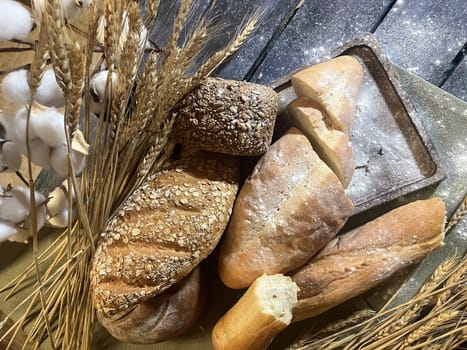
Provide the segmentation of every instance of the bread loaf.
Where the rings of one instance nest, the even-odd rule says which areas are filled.
[[[348,135],[343,132],[332,128],[332,124],[329,119],[326,112],[322,110],[317,103],[304,97],[299,97],[288,105],[289,118],[292,124],[298,128],[309,140],[320,157],[335,173],[345,188],[347,187],[352,177],[355,167],[353,154]]]
[[[354,230],[331,241],[319,254],[293,274],[292,278],[300,288],[299,301],[294,310],[294,321],[296,321],[315,316],[343,302],[368,290],[392,275],[396,271],[420,260],[442,244],[445,218],[445,205],[438,197],[431,200],[417,201],[398,208]]]
[[[347,197],[341,184],[333,172],[320,160],[307,139],[298,129],[292,128],[274,144],[258,163],[238,195],[230,223],[223,240],[219,258],[219,273],[223,283],[232,288],[245,288],[263,274],[285,273],[299,267],[331,240],[353,212],[353,204]]]
[[[257,350],[266,349],[278,333],[291,323],[292,315],[292,310],[297,301],[297,295],[298,289],[295,283],[288,277],[281,275],[263,275],[254,282],[241,298],[216,324],[212,332],[212,340],[215,350]]]
[[[101,312],[97,312],[97,317],[104,327],[117,339],[123,342],[139,344],[147,344],[160,342],[180,335],[190,329],[198,319],[204,305],[205,299],[204,289],[205,284],[201,276],[200,268],[199,267],[194,270],[185,278],[161,294],[146,300],[121,313],[110,316],[105,315]]]
[[[237,191],[239,178],[239,163],[237,158],[228,156],[208,153],[198,153],[176,162],[171,167],[152,176],[126,200],[122,208],[109,223],[98,244],[91,270],[92,301],[96,311],[108,315],[127,310],[167,289],[189,274],[197,264],[209,255],[216,245],[226,227]]]
[[[209,78],[197,88],[179,102],[173,112],[176,116],[173,130],[173,134],[176,141],[191,148],[196,148],[214,152],[238,155],[261,155],[267,150],[271,142],[277,111],[277,95],[271,88],[253,83],[225,80],[218,78]]]
[[[356,103],[363,81],[363,70],[358,60],[351,56],[341,56],[325,62],[309,67],[294,74],[291,79],[293,87],[297,95],[306,97],[319,103],[332,119],[338,129],[348,134],[356,111]]]

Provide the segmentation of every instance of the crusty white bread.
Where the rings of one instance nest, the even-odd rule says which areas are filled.
[[[352,213],[354,208],[337,177],[316,154],[308,140],[298,129],[292,128],[276,142],[271,147],[258,163],[242,188],[237,198],[229,225],[222,242],[219,258],[219,273],[223,283],[232,288],[246,288],[263,274],[285,273],[295,269],[303,264],[333,238]]]
[[[102,324],[109,332],[113,336],[120,341],[128,343],[141,344],[148,344],[160,342],[180,335],[184,333],[194,325],[198,319],[205,303],[205,282],[201,275],[200,267],[197,267],[185,278],[163,293],[138,304],[123,313],[110,316],[106,315],[99,311],[97,313],[97,317]]]
[[[291,124],[299,129],[309,140],[315,150],[321,158],[335,173],[346,189],[352,177],[355,167],[353,154],[348,135],[343,132],[332,128],[329,118],[324,110],[315,102],[305,97],[298,97],[288,105],[288,113]]]
[[[257,350],[266,349],[278,333],[290,324],[292,317],[292,310],[297,301],[297,295],[298,289],[295,283],[287,276],[279,275],[263,275],[256,280],[234,306],[217,322],[212,332],[212,340],[215,350]]]
[[[443,201],[437,197],[429,200],[417,201],[398,208],[348,233],[338,237],[332,241],[315,257],[293,274],[292,278],[300,288],[299,301],[294,310],[294,321],[296,321],[315,316],[341,303],[370,289],[392,275],[397,270],[419,261],[441,245],[444,237],[443,230],[445,219],[445,207]]]
[[[226,228],[238,187],[239,177],[239,158],[223,155],[199,152],[173,163],[170,168],[154,174],[126,200],[114,219],[109,223],[98,244],[91,268],[91,283],[93,304],[96,310],[110,316],[124,311],[164,291],[185,277],[204,259],[211,253]]]
[[[261,155],[266,152],[271,142],[275,123],[278,104],[276,92],[269,87],[249,82],[243,82],[218,78],[208,78],[195,89],[181,100],[174,109],[175,121],[173,129],[173,136],[178,143],[196,149],[236,155]]]
[[[313,100],[320,104],[333,120],[338,129],[348,134],[351,127],[356,110],[356,103],[363,81],[363,70],[361,65],[357,59],[351,56],[344,55],[319,64],[314,65],[296,73],[291,78],[292,84],[297,96],[303,96]]]

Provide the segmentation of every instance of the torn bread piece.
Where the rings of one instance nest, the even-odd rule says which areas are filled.
[[[320,253],[295,272],[292,277],[300,289],[298,302],[293,313],[294,321],[298,321],[318,315],[339,304],[369,290],[388,278],[401,269],[419,261],[443,244],[444,235],[443,230],[445,222],[445,204],[440,198],[433,198],[428,200],[419,200],[395,209],[366,224],[351,231],[335,239],[326,245]]]
[[[264,275],[258,278],[250,287],[241,298],[216,324],[212,332],[212,342],[216,350],[238,349],[249,350],[255,350],[266,349],[277,334],[289,325],[292,319],[292,311],[297,301],[298,288],[291,278],[280,274],[274,275]]]
[[[292,125],[298,128],[309,140],[313,147],[320,157],[335,173],[346,189],[353,175],[355,164],[353,154],[348,135],[338,130],[332,129],[329,118],[316,102],[304,97],[299,97],[288,105],[289,118]]]
[[[351,127],[356,110],[356,103],[363,81],[363,70],[361,65],[356,58],[349,56],[340,56],[330,60],[310,67],[296,73],[291,78],[293,87],[297,96],[303,96],[313,100],[320,104],[326,111],[336,125],[338,129],[348,134]]]

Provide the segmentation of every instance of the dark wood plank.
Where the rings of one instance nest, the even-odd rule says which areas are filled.
[[[364,0],[352,2],[345,0],[324,1],[314,0],[305,1],[293,19],[285,29],[251,80],[266,84],[275,80],[304,65],[311,63],[318,57],[323,55],[344,42],[361,33],[370,31],[379,20],[391,0],[376,1],[372,0]]]
[[[281,30],[281,24],[285,24],[288,17],[294,10],[297,0],[280,0],[242,1],[220,0],[216,6],[232,16],[230,23],[235,24],[240,22],[252,9],[257,8],[262,11],[262,15],[256,30],[237,53],[216,72],[216,75],[228,79],[243,80],[267,45]]]
[[[448,79],[442,86],[443,89],[449,92],[459,98],[467,102],[467,60],[465,57],[463,60],[457,67],[452,74]]]
[[[383,48],[391,61],[435,84],[439,82],[445,70],[467,40],[467,4],[465,0],[453,0],[449,1],[429,0],[420,1],[410,0],[398,0],[392,8],[375,33]]]

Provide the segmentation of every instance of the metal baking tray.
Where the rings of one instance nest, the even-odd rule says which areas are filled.
[[[438,183],[446,176],[439,164],[437,152],[422,126],[421,120],[400,85],[398,76],[373,35],[365,33],[334,50],[328,55],[320,58],[315,63],[342,55],[351,55],[359,60],[364,70],[364,81],[357,103],[357,110],[350,137],[354,153],[356,168],[350,184],[346,191],[356,206],[356,213],[370,209],[407,194]],[[291,76],[296,72],[308,67],[308,65],[276,81],[271,85],[279,94],[279,111],[276,134],[282,134],[289,126],[287,120],[287,106],[296,96],[291,84]]]

